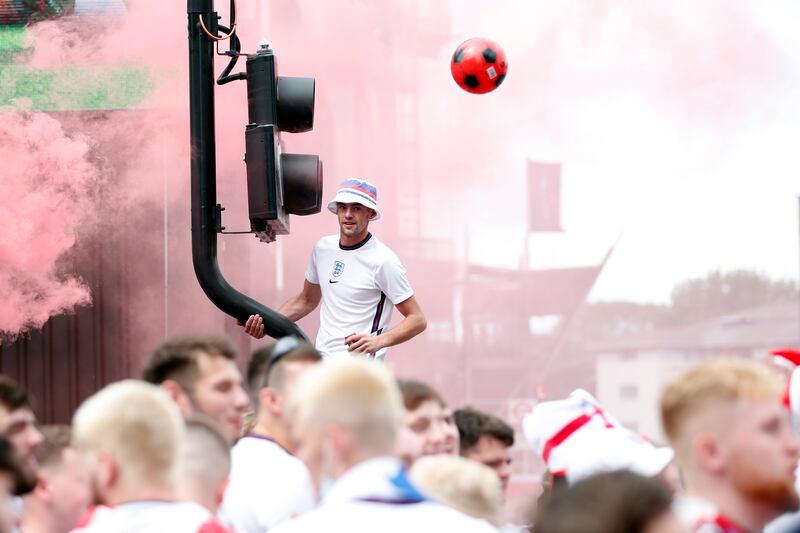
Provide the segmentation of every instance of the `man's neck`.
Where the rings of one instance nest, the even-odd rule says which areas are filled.
[[[24,533],[66,533],[72,528],[63,526],[65,524],[58,524],[51,512],[38,502],[34,502],[32,497],[26,497],[24,500],[24,511],[20,520],[19,529]]]
[[[364,242],[370,234],[367,228],[363,232],[356,236],[349,237],[340,232],[340,240],[339,242],[341,247],[350,248],[358,245]]]
[[[256,424],[253,428],[250,433],[256,436],[270,439],[286,450],[291,452],[291,446],[288,431],[279,420],[265,414],[260,414]]]
[[[717,513],[749,532],[761,531],[765,525],[777,516],[772,507],[759,502],[754,502],[750,499],[742,495],[727,483],[722,483],[701,487],[688,487],[686,495],[710,502],[716,507]]]
[[[127,503],[150,501],[178,501],[177,490],[170,485],[149,484],[139,487],[128,489],[120,487],[120,489],[109,491],[108,502],[111,506],[121,505]]]

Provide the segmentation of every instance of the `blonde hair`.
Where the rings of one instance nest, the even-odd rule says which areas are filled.
[[[83,402],[73,417],[73,438],[76,446],[94,455],[102,451],[113,457],[119,469],[121,484],[126,487],[135,487],[147,484],[173,484],[180,451],[184,440],[184,425],[180,413],[165,391],[158,387],[141,381],[125,380],[107,386]]]
[[[288,416],[295,423],[307,427],[315,427],[321,430],[331,425],[341,425],[352,432],[360,452],[365,455],[393,454],[396,436],[404,411],[401,396],[393,377],[385,367],[373,361],[353,358],[343,361],[338,361],[317,365],[304,374],[291,393],[288,404]]]
[[[426,494],[446,505],[473,517],[484,519],[498,527],[502,524],[503,493],[500,479],[492,469],[484,465],[462,457],[446,455],[433,455],[420,458],[415,462],[410,471],[411,480]]]
[[[783,388],[780,377],[766,365],[755,361],[726,358],[720,358],[701,363],[692,367],[671,381],[664,390],[661,397],[661,416],[665,433],[677,451],[690,421],[713,409],[734,404],[743,399],[757,400],[774,398],[777,403]]]
[[[227,479],[230,473],[231,459],[230,453],[231,443],[224,433],[213,420],[206,416],[199,414],[194,414],[186,419],[186,439],[182,450],[179,483],[179,492],[184,498],[205,506],[214,505],[214,499],[221,486]],[[211,513],[216,512],[216,508],[210,508]]]

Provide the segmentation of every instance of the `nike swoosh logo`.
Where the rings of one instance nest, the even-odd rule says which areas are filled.
[[[329,280],[329,283],[333,284],[335,283],[339,283],[339,281],[337,281]]]

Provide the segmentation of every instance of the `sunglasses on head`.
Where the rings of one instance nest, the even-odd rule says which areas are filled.
[[[300,346],[301,342],[297,337],[291,336],[287,336],[277,340],[271,351],[266,371],[264,375],[263,382],[264,387],[268,386],[269,377],[272,370],[280,360]]]

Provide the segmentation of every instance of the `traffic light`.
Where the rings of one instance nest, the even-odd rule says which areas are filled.
[[[249,214],[251,228],[261,240],[272,241],[276,235],[289,234],[289,215],[308,215],[320,212],[322,201],[322,163],[317,155],[283,153],[280,132],[302,133],[313,129],[315,83],[313,78],[278,77],[275,56],[269,45],[262,43],[257,53],[248,56],[246,62],[249,123],[245,129]]]

